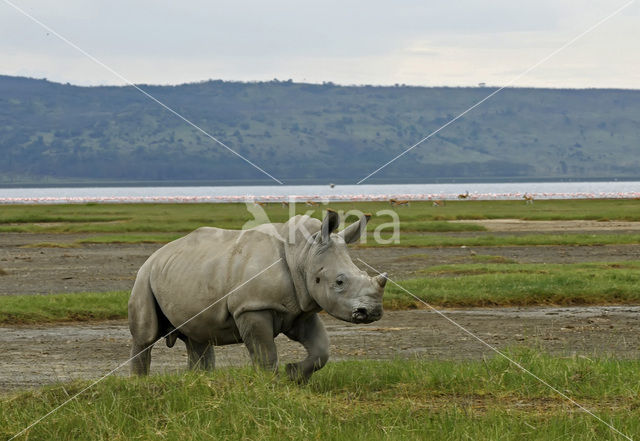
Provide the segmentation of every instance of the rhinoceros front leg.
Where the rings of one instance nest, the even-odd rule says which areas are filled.
[[[185,342],[187,348],[188,358],[188,368],[194,370],[198,369],[207,370],[213,370],[215,366],[215,357],[213,345],[209,343],[203,343],[197,342],[188,338]]]
[[[329,341],[327,333],[323,323],[316,313],[308,317],[303,318],[295,322],[292,328],[285,334],[290,338],[301,343],[307,351],[308,355],[304,360],[298,363],[287,364],[285,369],[289,377],[293,380],[302,383],[307,382],[313,373],[323,367],[326,363],[329,357]]]
[[[241,336],[248,350],[254,365],[270,371],[276,371],[277,367],[277,349],[274,340],[274,332],[273,317],[271,311],[251,311],[243,313],[236,318],[236,325]]]

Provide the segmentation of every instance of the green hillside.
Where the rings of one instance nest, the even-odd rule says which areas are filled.
[[[286,82],[246,83],[212,81],[175,86],[141,86],[142,88],[284,182],[356,182],[494,90],[490,88],[442,88],[315,85]],[[228,181],[235,180],[271,182],[266,177],[131,87],[79,87],[26,78],[0,76],[0,185],[32,181]],[[577,90],[508,88],[495,96],[372,178],[370,182],[397,181],[425,181],[437,179],[539,179],[640,178],[640,90]]]

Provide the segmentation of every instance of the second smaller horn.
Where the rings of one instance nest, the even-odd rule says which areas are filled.
[[[375,277],[376,282],[377,282],[380,287],[385,287],[386,284],[388,279],[387,276],[388,276],[386,272],[383,273]]]

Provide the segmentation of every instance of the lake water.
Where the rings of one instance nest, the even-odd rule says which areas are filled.
[[[479,200],[497,200],[522,199],[526,193],[536,199],[627,198],[640,198],[640,181],[631,182],[555,182],[533,183],[465,183],[431,184],[339,185],[332,188],[328,185],[316,185],[294,186],[284,185],[262,186],[209,186],[187,187],[110,187],[62,188],[0,188],[0,204],[35,204],[100,202],[105,203],[129,203],[146,202],[151,203],[240,202],[251,200],[270,202],[293,201],[304,202],[308,200],[323,201],[356,201],[397,199],[406,200],[448,200],[457,199],[459,195],[468,193],[468,199]]]

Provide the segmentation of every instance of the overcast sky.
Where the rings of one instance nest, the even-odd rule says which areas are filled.
[[[212,79],[251,81],[277,79],[316,83],[330,81],[341,84],[403,84],[435,86],[505,85],[526,69],[625,4],[628,0],[560,1],[556,0],[444,1],[343,1],[325,0],[318,2],[282,1],[74,0],[0,0],[0,74],[26,76],[84,85],[125,83],[11,7],[6,1],[14,3],[134,83],[174,84]],[[640,88],[640,0],[514,83],[514,86]]]

